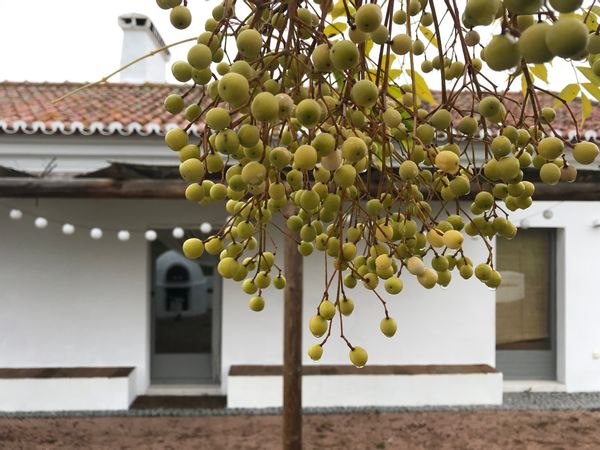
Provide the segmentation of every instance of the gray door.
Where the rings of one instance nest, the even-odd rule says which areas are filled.
[[[168,232],[159,233],[159,238],[151,244],[152,287],[151,293],[151,381],[155,384],[201,384],[217,382],[219,371],[219,335],[221,296],[221,280],[216,271],[217,257],[206,254],[196,261],[189,261],[180,253],[181,241],[173,239]]]
[[[510,241],[500,238],[496,240],[496,266],[503,276],[503,282],[496,295],[496,368],[503,373],[505,379],[517,379],[556,380],[556,298],[555,229],[520,229],[516,237]]]

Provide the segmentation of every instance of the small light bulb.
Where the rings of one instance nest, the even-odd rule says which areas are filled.
[[[554,214],[551,210],[544,210],[543,213],[543,217],[548,220],[553,218]]]
[[[43,217],[40,217],[36,218],[34,223],[36,228],[40,229],[43,229],[47,227],[48,225],[48,220]]]
[[[23,214],[21,210],[17,209],[11,209],[9,213],[9,217],[13,220],[20,220],[23,216]]]
[[[200,225],[200,231],[204,234],[209,234],[212,230],[212,226],[210,223],[206,222],[205,222]]]
[[[530,227],[530,223],[528,219],[521,219],[519,227],[522,229],[528,229]]]
[[[150,242],[152,242],[156,240],[157,239],[157,235],[156,231],[152,230],[147,230],[144,235],[145,239]]]
[[[184,232],[183,228],[179,227],[175,227],[172,231],[172,236],[177,239],[179,239],[183,238],[184,234]]]
[[[102,230],[99,228],[92,228],[90,231],[90,237],[95,240],[98,240],[102,238],[103,234]]]
[[[62,229],[62,233],[66,235],[73,235],[75,231],[75,227],[71,224],[67,223],[63,225]]]
[[[123,241],[127,241],[130,239],[130,235],[129,231],[125,230],[120,230],[117,235],[118,239],[119,240],[125,242]]]

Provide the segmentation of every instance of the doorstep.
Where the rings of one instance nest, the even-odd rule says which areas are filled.
[[[566,392],[566,385],[563,384],[557,381],[547,380],[512,380],[506,381],[503,382],[503,392],[506,393],[531,392]]]
[[[221,384],[152,384],[148,389],[146,395],[149,396],[200,396],[204,395],[215,396],[223,395]]]

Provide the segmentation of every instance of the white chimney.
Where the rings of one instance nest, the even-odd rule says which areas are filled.
[[[118,22],[124,33],[121,60],[121,67],[132,61],[152,51],[163,47],[165,43],[150,18],[144,15],[135,13],[130,13],[119,16]],[[120,78],[121,82],[130,83],[142,83],[146,82],[159,83],[165,83],[165,66],[170,58],[170,52],[166,50],[143,60],[126,69],[120,73]]]

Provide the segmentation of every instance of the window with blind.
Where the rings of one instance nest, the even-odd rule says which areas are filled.
[[[496,340],[497,350],[550,350],[552,346],[552,319],[554,275],[555,267],[553,251],[554,229],[520,229],[514,240],[497,239],[496,244],[496,265],[503,278],[502,285],[498,288],[496,298]]]

